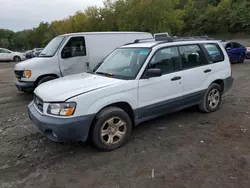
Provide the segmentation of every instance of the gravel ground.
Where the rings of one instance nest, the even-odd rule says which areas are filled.
[[[23,188],[85,188],[89,187],[118,188],[128,187],[137,188],[141,187],[192,188],[249,188],[250,182],[250,127],[249,123],[250,117],[250,60],[242,64],[233,64],[233,74],[235,81],[233,88],[224,96],[222,106],[217,112],[210,114],[199,113],[196,108],[191,108],[144,123],[136,128],[129,143],[120,149],[108,153],[100,152],[91,147],[87,144],[75,143],[58,144],[50,141],[38,133],[36,128],[29,119],[27,113],[27,106],[33,96],[17,91],[14,85],[13,63],[0,63],[0,163],[0,188],[12,187]]]

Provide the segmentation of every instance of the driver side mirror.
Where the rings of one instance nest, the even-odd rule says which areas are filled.
[[[162,76],[162,72],[161,69],[155,68],[151,68],[147,70],[145,75],[146,75],[147,78],[155,77],[159,77]]]
[[[231,47],[227,47],[226,50],[231,50]]]

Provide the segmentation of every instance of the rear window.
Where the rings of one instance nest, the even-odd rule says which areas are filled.
[[[214,63],[224,61],[224,55],[220,48],[217,44],[204,44],[205,49],[207,50],[208,54],[211,58],[210,60]]]

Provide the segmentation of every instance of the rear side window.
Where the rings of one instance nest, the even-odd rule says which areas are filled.
[[[179,48],[182,61],[182,68],[184,69],[188,69],[204,65],[206,62],[204,58],[204,56],[199,46],[197,45],[186,45],[184,46],[180,46]]]
[[[224,57],[223,53],[220,48],[217,44],[204,44],[205,49],[207,50],[208,54],[211,59],[210,60],[214,63],[224,61]]]

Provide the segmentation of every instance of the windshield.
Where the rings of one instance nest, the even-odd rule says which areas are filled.
[[[107,57],[99,67],[95,70],[95,74],[99,74],[105,76],[114,77],[114,78],[130,80],[131,79],[135,79],[146,59],[151,50],[148,48],[119,48],[121,49],[117,49]]]
[[[60,45],[63,41],[65,38],[65,36],[59,36],[51,40],[47,46],[43,49],[39,56],[40,57],[50,57],[54,56]]]

